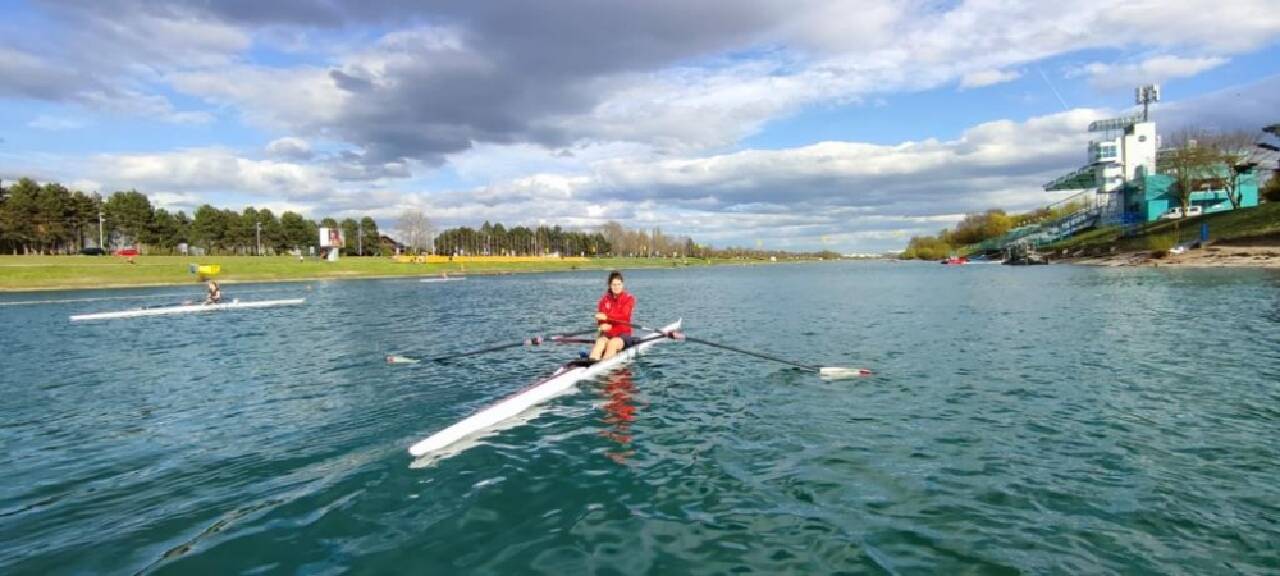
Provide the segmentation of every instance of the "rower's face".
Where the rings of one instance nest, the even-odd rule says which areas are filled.
[[[621,294],[623,290],[623,281],[620,279],[613,279],[610,283],[610,289],[612,293],[617,294]]]

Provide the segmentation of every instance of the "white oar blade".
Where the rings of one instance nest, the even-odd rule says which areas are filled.
[[[415,364],[419,362],[419,360],[403,356],[393,355],[386,356],[387,364]]]
[[[869,369],[838,367],[820,367],[818,373],[820,378],[826,380],[833,380],[852,379],[870,376],[872,373]]]

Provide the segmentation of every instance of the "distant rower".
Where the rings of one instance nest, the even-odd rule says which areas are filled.
[[[207,294],[204,303],[206,305],[221,303],[222,295],[218,283],[213,280],[209,280],[207,284]]]
[[[635,298],[624,290],[624,284],[621,272],[613,271],[608,275],[607,290],[597,304],[598,312],[595,316],[600,332],[590,356],[590,360],[597,361],[610,358],[626,348],[632,345],[631,315],[635,304]]]

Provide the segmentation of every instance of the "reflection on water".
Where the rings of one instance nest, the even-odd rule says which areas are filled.
[[[617,446],[607,451],[606,456],[620,464],[624,463],[636,452],[632,446],[632,428],[638,412],[638,403],[634,400],[635,386],[631,370],[624,367],[608,377],[600,392],[604,400],[602,407],[605,413],[601,420],[606,427],[600,431],[601,435],[617,444]]]

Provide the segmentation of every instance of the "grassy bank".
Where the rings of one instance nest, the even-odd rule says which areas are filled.
[[[596,269],[666,268],[744,262],[737,260],[612,258],[593,259],[587,262],[569,262],[554,260],[531,262],[420,264],[397,263],[382,257],[346,257],[335,263],[309,259],[301,262],[295,257],[265,257],[237,256],[197,258],[178,256],[139,256],[132,265],[122,258],[105,256],[0,256],[0,291],[119,287],[152,285],[193,284],[197,278],[187,270],[190,264],[220,264],[222,271],[217,278],[224,283],[429,275],[437,275],[443,272],[483,274]]]
[[[1209,238],[1211,243],[1272,245],[1280,243],[1280,203],[1270,203],[1257,207],[1207,215],[1178,221],[1164,220],[1141,225],[1127,238],[1120,226],[1110,226],[1087,231],[1062,241],[1043,247],[1047,252],[1064,250],[1069,253],[1097,254],[1110,251],[1112,247],[1121,253],[1165,248],[1169,245],[1189,243],[1199,240],[1203,223],[1209,223]]]

